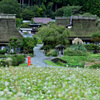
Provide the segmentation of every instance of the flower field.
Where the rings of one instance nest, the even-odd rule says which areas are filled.
[[[44,67],[46,68],[40,67],[15,67],[5,68],[1,67],[0,70],[0,100],[100,100],[100,69],[91,69],[73,68],[56,68]]]

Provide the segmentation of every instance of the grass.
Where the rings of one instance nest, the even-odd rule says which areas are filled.
[[[52,61],[45,60],[44,62],[48,64],[48,65],[55,66],[59,66],[57,64],[52,62]]]
[[[15,67],[5,68],[1,67],[0,70],[0,100],[40,100],[100,100],[100,69],[91,69],[73,68],[59,68],[41,67]]]
[[[67,66],[67,65],[71,67],[77,67],[75,66],[84,67],[85,62],[95,62],[95,60],[100,60],[100,54],[90,54],[87,56],[66,56],[58,57],[61,59],[67,62],[68,63],[64,64],[57,62],[59,63],[54,63],[51,61],[46,61],[46,63],[53,66],[55,64],[57,66]]]

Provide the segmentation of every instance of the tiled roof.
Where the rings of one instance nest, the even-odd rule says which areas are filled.
[[[50,18],[40,18],[34,17],[33,19],[35,23],[41,23],[46,24],[51,21],[53,20]]]

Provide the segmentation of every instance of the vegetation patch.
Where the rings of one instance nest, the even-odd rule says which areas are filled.
[[[24,100],[28,100],[32,99],[39,100],[45,100],[43,99],[50,100],[54,99],[57,100],[64,100],[69,99],[67,100],[73,99],[73,100],[77,99],[82,100],[80,99],[91,100],[99,100],[100,96],[100,83],[99,85],[100,77],[100,69],[90,69],[72,68],[61,68],[39,67],[40,68],[34,67],[25,67],[27,68],[19,67],[2,68],[4,67],[0,68],[0,99],[9,100],[19,100],[17,99]]]

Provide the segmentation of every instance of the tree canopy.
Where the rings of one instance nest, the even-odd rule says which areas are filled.
[[[0,13],[12,14],[16,14],[17,17],[20,17],[20,10],[21,12],[20,4],[16,1],[18,0],[2,0],[0,3]]]
[[[43,44],[44,42],[44,47],[46,45],[50,45],[51,47],[52,48],[53,48],[57,45],[59,44],[66,45],[68,44],[68,37],[70,33],[69,30],[68,30],[63,26],[58,26],[54,24],[50,23],[52,24],[50,24],[47,26],[46,26],[39,28],[38,32],[38,36],[42,39]]]

